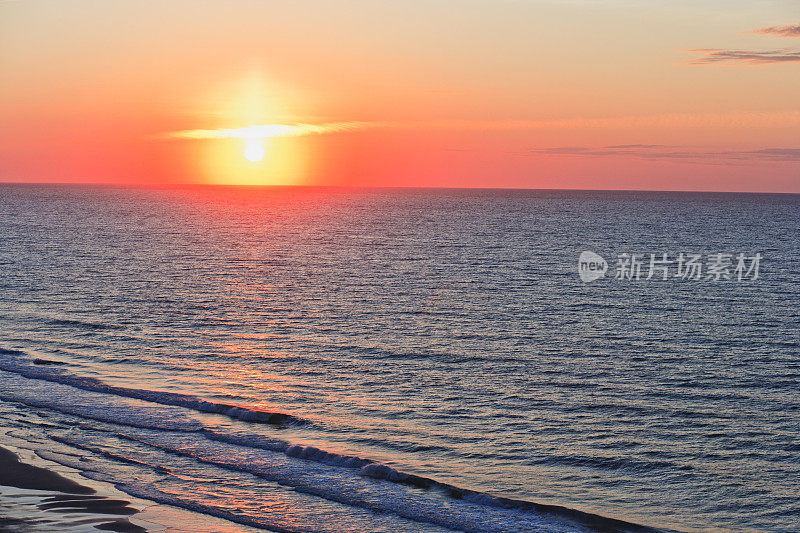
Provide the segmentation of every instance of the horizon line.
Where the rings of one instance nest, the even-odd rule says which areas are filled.
[[[231,184],[188,182],[182,183],[152,183],[75,181],[71,182],[39,181],[6,181],[0,180],[0,186],[10,185],[49,186],[94,186],[114,188],[140,188],[144,189],[191,188],[289,189],[314,188],[368,190],[454,190],[465,191],[469,190],[484,191],[550,191],[583,192],[686,193],[721,194],[782,195],[789,195],[800,196],[800,191],[795,192],[787,191],[754,191],[732,190],[688,189],[683,190],[675,189],[600,189],[578,188],[528,187],[462,187],[440,186],[384,185],[300,184]]]

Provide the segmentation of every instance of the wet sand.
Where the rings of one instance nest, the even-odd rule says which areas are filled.
[[[97,494],[93,488],[85,486],[47,469],[21,462],[15,453],[0,446],[0,486],[35,491],[44,491],[35,507],[42,511],[51,511],[60,515],[69,514],[86,514],[100,517],[94,525],[95,529],[103,531],[130,532],[145,532],[145,529],[132,523],[124,517],[137,514],[138,510],[130,506],[130,501],[110,498]],[[37,525],[23,518],[8,516],[0,507],[0,532],[29,531]],[[108,515],[108,520],[103,519],[104,515]]]

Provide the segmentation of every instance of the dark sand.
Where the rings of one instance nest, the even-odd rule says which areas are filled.
[[[26,489],[31,489],[52,492],[53,494],[43,499],[38,506],[41,510],[50,510],[61,513],[89,513],[99,515],[124,516],[135,514],[137,510],[129,506],[129,502],[125,500],[111,499],[103,496],[95,495],[95,490],[71,480],[55,472],[39,467],[20,462],[16,454],[0,446],[0,485]],[[122,532],[146,532],[145,529],[133,524],[126,519],[120,518],[94,526],[99,530]],[[0,516],[0,531],[13,531],[20,526],[19,521]]]

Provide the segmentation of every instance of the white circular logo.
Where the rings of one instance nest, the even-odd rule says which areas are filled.
[[[603,257],[591,251],[584,251],[579,255],[578,266],[578,272],[580,277],[583,282],[588,283],[598,279],[604,277],[608,269],[608,265]]]

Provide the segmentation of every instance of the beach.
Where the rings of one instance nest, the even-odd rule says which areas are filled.
[[[5,448],[0,448],[0,508],[0,530],[7,531],[54,530],[58,528],[70,529],[70,521],[66,513],[80,515],[79,522],[87,525],[96,521],[94,527],[98,530],[126,532],[146,532],[145,528],[132,524],[126,517],[137,514],[137,510],[129,506],[130,501],[113,499],[97,494],[94,489],[76,482],[58,473],[44,468],[21,462],[15,453]],[[29,511],[20,513],[21,509],[16,509],[13,514],[25,514],[25,518],[9,517],[11,503],[25,501]],[[54,513],[41,513],[43,517],[33,518],[33,505],[40,511],[54,511]],[[49,514],[55,514],[59,518],[49,518]],[[9,490],[10,487],[23,490]],[[38,503],[34,503],[38,497]]]
[[[109,531],[123,533],[187,533],[199,531],[218,533],[250,532],[255,530],[174,507],[157,505],[153,502],[132,497],[117,490],[110,484],[87,479],[79,475],[77,471],[43,460],[30,450],[0,448],[0,530],[4,533],[75,533],[93,531]],[[16,439],[0,435],[0,443]]]

